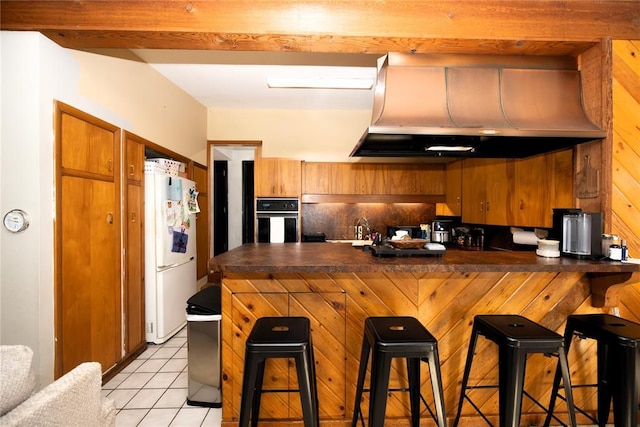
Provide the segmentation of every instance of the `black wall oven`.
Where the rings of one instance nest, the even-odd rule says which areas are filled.
[[[299,200],[296,198],[257,198],[256,203],[257,235],[257,242],[262,243],[278,243],[297,242],[299,233]]]

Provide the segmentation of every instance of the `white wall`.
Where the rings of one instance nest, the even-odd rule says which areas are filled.
[[[0,234],[0,344],[28,344],[35,352],[34,363],[40,385],[53,381],[54,346],[53,287],[53,254],[54,188],[53,122],[54,100],[59,100],[206,165],[207,109],[175,86],[146,64],[87,53],[62,48],[38,33],[1,31],[0,36],[1,71],[0,80],[1,115],[0,152],[0,216],[13,208],[23,209],[31,215],[31,226],[24,233],[12,234],[2,228]]]
[[[254,160],[254,149],[246,150],[233,149],[233,158],[228,163],[228,192],[229,222],[228,249],[230,250],[242,245],[242,162],[246,160]]]
[[[209,108],[208,113],[208,131],[207,136],[209,140],[257,140],[263,142],[262,157],[290,158],[311,161],[333,161],[337,162],[354,161],[349,154],[371,121],[371,110],[275,110],[213,109]]]

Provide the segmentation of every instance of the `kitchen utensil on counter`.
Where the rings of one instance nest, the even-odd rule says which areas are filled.
[[[429,242],[425,239],[401,239],[397,240],[389,240],[387,243],[393,247],[396,248],[402,249],[423,248],[426,243]]]
[[[387,226],[387,236],[391,238],[396,235],[397,230],[402,230],[406,231],[410,238],[421,238],[422,234],[419,226],[406,226],[398,225],[396,226]]]
[[[540,239],[538,242],[538,247],[536,250],[536,255],[543,257],[555,258],[560,256],[559,244],[559,240],[553,240]]]

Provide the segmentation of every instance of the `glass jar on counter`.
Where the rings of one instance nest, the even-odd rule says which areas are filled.
[[[602,234],[602,252],[603,256],[609,256],[609,249],[613,240],[614,235],[610,234]]]
[[[622,248],[620,244],[619,236],[615,236],[612,240],[610,245],[609,248],[609,258],[612,260],[617,261],[621,261],[622,259]]]

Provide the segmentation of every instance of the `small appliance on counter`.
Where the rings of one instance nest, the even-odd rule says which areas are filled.
[[[432,222],[431,231],[431,241],[439,243],[448,243],[452,241],[452,231],[454,227],[454,221],[450,219],[437,219]]]
[[[553,208],[552,224],[552,228],[549,232],[547,238],[557,240],[559,241],[559,247],[561,251],[563,247],[563,219],[564,215],[574,214],[578,214],[582,212],[582,209],[578,208]]]
[[[596,213],[576,212],[578,213],[572,213],[564,214],[562,218],[562,229],[561,252],[566,255],[589,258],[603,258],[602,240],[603,228],[602,213]]]

